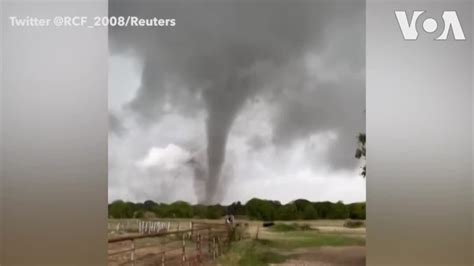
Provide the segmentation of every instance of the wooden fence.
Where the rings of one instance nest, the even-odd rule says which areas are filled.
[[[186,222],[173,220],[163,220],[153,219],[145,220],[128,219],[120,221],[109,221],[108,226],[108,232],[109,236],[114,235],[120,235],[134,233],[146,234],[153,233],[158,233],[164,231],[180,231],[186,228],[192,229],[191,228],[190,222]]]
[[[139,234],[117,237],[108,240],[109,246],[108,261],[108,265],[131,265],[135,266],[142,265],[202,265],[204,262],[214,260],[223,253],[224,249],[230,244],[231,236],[231,227],[226,224],[201,223],[191,222],[189,229],[168,231],[165,227],[157,233],[153,233]]]

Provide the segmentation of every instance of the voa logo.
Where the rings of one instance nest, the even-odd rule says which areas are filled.
[[[409,22],[409,20],[406,11],[394,11],[403,36],[405,40],[416,40],[418,37],[418,32],[416,27],[418,18],[426,11],[414,11]],[[444,11],[442,15],[442,19],[444,23],[444,28],[440,35],[435,38],[437,40],[447,40],[449,33],[452,28],[453,35],[455,40],[465,40],[465,36],[456,12],[457,11]],[[433,18],[426,18],[423,22],[422,26],[423,30],[427,33],[434,33],[438,28],[438,22]]]

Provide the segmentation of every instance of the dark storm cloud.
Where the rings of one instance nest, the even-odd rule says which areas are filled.
[[[266,94],[262,85],[268,81],[258,75],[258,64],[264,64],[266,73],[273,73],[277,69],[305,56],[309,51],[319,53],[329,44],[339,46],[328,41],[333,30],[352,36],[350,31],[355,25],[348,17],[360,16],[357,27],[364,28],[362,0],[338,5],[327,2],[291,1],[254,2],[233,1],[211,2],[182,1],[147,3],[110,1],[109,11],[112,16],[126,16],[176,18],[176,26],[172,28],[134,28],[114,27],[110,28],[110,46],[112,53],[120,53],[131,48],[143,62],[142,84],[133,100],[128,106],[146,123],[152,124],[157,122],[166,110],[165,106],[169,105],[191,115],[202,105],[207,112],[207,176],[205,190],[208,202],[215,201],[225,156],[228,135],[234,119],[246,101],[258,94]],[[363,120],[352,121],[351,112],[362,112],[363,103],[351,101],[352,94],[363,92],[363,84],[340,84],[348,87],[342,88],[324,84],[314,84],[315,90],[306,90],[308,85],[281,80],[285,83],[291,84],[291,88],[276,86],[264,89],[275,91],[266,95],[278,95],[276,102],[281,106],[275,119],[274,141],[281,145],[315,132],[331,129],[338,132],[340,138],[328,162],[338,167],[347,167],[354,164],[351,151],[347,149],[350,133],[356,135],[355,129],[363,128]],[[331,64],[348,56],[357,57],[363,56],[364,50],[352,45],[354,41],[348,38],[339,40],[344,43],[339,51],[324,58]],[[364,66],[349,57],[348,63],[351,69]],[[356,42],[363,42],[364,36],[357,36]],[[347,92],[350,87],[357,87],[357,91]],[[342,17],[342,26],[335,23]],[[344,154],[350,154],[352,161],[348,159]]]
[[[110,112],[109,113],[108,121],[109,125],[109,132],[118,136],[120,136],[127,131],[126,130],[126,129],[122,123],[122,121],[114,114]]]
[[[251,136],[247,141],[247,145],[249,145],[252,149],[257,150],[257,151],[262,149],[263,148],[267,145],[267,143],[264,137],[256,135],[257,136]]]
[[[365,131],[365,122],[363,118],[364,114],[362,109],[365,103],[365,96],[360,88],[356,87],[363,85],[361,82],[354,81],[355,84],[340,84],[340,86],[317,84],[312,90],[300,92],[299,94],[290,94],[286,97],[282,99],[281,107],[274,116],[274,123],[273,140],[275,144],[282,146],[286,146],[295,140],[305,138],[315,133],[334,131],[337,135],[337,140],[328,151],[326,160],[328,165],[334,169],[353,168],[357,162],[354,158],[354,153],[357,144],[356,139],[357,133]]]

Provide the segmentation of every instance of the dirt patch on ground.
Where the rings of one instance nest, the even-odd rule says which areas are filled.
[[[359,246],[353,246],[349,247],[326,247],[310,249],[303,249],[297,250],[291,254],[293,258],[281,264],[274,264],[277,265],[292,265],[304,266],[308,265],[315,266],[364,266],[366,263],[366,248]]]

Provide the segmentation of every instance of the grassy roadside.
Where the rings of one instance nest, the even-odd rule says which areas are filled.
[[[290,256],[281,254],[271,248],[267,246],[259,240],[244,240],[232,244],[232,247],[224,255],[220,257],[218,261],[220,265],[251,265],[253,266],[266,265],[270,263],[282,263]]]
[[[365,245],[365,238],[352,237],[337,233],[322,233],[315,230],[292,230],[288,227],[276,227],[275,229],[269,230],[263,234],[261,239],[248,239],[233,243],[228,252],[219,258],[219,264],[224,265],[267,265],[273,263],[282,263],[293,257],[293,252],[298,249],[305,248],[316,248],[326,246],[338,247],[339,246],[361,246]]]

